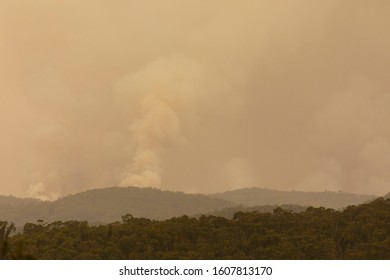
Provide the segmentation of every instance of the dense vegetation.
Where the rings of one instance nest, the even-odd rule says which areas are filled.
[[[309,207],[305,212],[295,213],[278,208],[272,213],[246,212],[237,212],[232,219],[213,216],[202,216],[198,218],[183,216],[161,221],[155,221],[144,218],[135,218],[129,214],[122,217],[122,222],[117,222],[106,225],[89,226],[87,222],[77,221],[46,223],[42,221],[26,224],[22,232],[10,237],[8,233],[12,231],[11,224],[2,222],[2,241],[2,258],[65,259],[390,259],[390,199],[378,199],[370,203],[347,207],[343,212],[330,209]]]
[[[255,211],[261,213],[273,213],[276,208],[281,208],[287,211],[290,211],[295,213],[304,212],[308,207],[298,205],[285,204],[281,205],[265,205],[248,207],[242,206],[244,205],[222,208],[224,209],[209,212],[204,215],[209,215],[223,217],[230,219],[232,219],[233,218],[235,213],[240,212],[251,212]],[[202,214],[196,214],[198,215],[193,215],[193,216],[198,218],[202,216]]]

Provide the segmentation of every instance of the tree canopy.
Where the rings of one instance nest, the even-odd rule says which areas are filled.
[[[181,216],[161,221],[133,217],[130,213],[122,216],[122,221],[105,225],[91,226],[85,221],[60,221],[48,223],[41,220],[36,223],[26,223],[22,232],[16,234],[11,237],[7,235],[8,249],[5,258],[66,259],[390,259],[390,199],[378,199],[370,203],[347,207],[343,212],[321,207],[310,207],[299,213],[277,207],[272,213],[248,212],[237,211],[231,219],[209,215],[203,215],[197,218]],[[5,227],[8,233],[10,224],[2,222]]]

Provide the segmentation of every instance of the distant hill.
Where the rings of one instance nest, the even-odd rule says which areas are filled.
[[[160,220],[182,215],[191,215],[196,213],[212,211],[234,205],[234,203],[217,198],[213,198],[200,194],[187,194],[180,192],[163,191],[151,188],[145,188],[129,187],[125,188],[119,187],[113,187],[109,188],[90,190],[63,198],[53,202],[50,206],[50,211],[47,218],[51,220],[64,220],[77,219],[101,222],[111,222],[116,220],[120,220],[121,216],[128,213],[136,217],[141,217]]]
[[[187,194],[179,192],[163,191],[157,189],[130,187],[125,188],[121,187],[113,187],[109,188],[90,190],[65,197],[52,202],[44,202],[37,200],[30,200],[14,199],[13,201],[5,199],[3,204],[0,199],[0,209],[4,209],[0,213],[0,220],[14,221],[18,225],[22,225],[26,222],[35,222],[39,219],[49,222],[59,220],[86,220],[92,223],[108,223],[120,220],[123,215],[128,214],[138,217],[160,220],[183,215],[191,215],[213,211],[235,205],[234,203],[200,194]]]
[[[279,208],[296,213],[300,213],[306,211],[307,207],[305,206],[295,205],[285,204],[283,205],[266,205],[258,206],[246,207],[241,205],[239,206],[228,207],[223,209],[210,212],[209,212],[205,214],[201,214],[195,215],[195,217],[199,217],[202,215],[209,215],[223,217],[229,219],[233,218],[233,215],[239,211],[244,212],[251,212],[255,211],[261,213],[273,213],[274,209]]]
[[[277,206],[297,212],[303,211],[308,206],[332,208],[338,209],[351,205],[359,204],[372,200],[375,196],[330,192],[312,192],[280,191],[257,188],[243,189],[210,195],[198,194],[187,194],[180,192],[164,191],[152,188],[122,187],[111,187],[107,188],[90,190],[67,196],[52,202],[30,199],[23,199],[10,196],[0,196],[0,220],[13,221],[18,226],[22,226],[27,222],[35,222],[39,219],[49,222],[59,220],[63,221],[70,220],[85,220],[91,223],[109,223],[120,220],[123,215],[130,214],[134,216],[158,220],[162,220],[184,215],[192,216],[200,214],[208,214],[217,216],[230,217],[237,211],[248,211],[271,212]]]
[[[341,192],[329,192],[331,191],[317,192],[287,191],[273,190],[262,188],[245,188],[211,195],[213,197],[229,201],[246,206],[267,205],[273,205],[292,204],[304,206],[321,207],[338,209],[346,207],[349,205],[354,205],[361,204],[376,198],[374,195],[364,195]]]
[[[11,196],[0,196],[0,220],[7,221],[12,221],[19,225],[23,225],[25,221],[36,221],[39,216],[45,215],[45,206],[49,204],[49,202],[45,202],[37,199],[27,198],[19,198]]]

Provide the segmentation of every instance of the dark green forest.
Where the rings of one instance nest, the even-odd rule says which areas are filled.
[[[302,212],[294,212],[280,208],[274,209],[273,213],[247,212],[237,211],[231,219],[210,215],[203,215],[197,218],[182,216],[160,221],[143,218],[135,218],[130,214],[123,215],[122,221],[103,225],[91,226],[85,221],[72,221],[47,223],[41,220],[34,223],[26,223],[22,232],[16,233],[13,223],[0,222],[1,253],[0,257],[4,259],[206,259],[373,259],[390,259],[390,200],[381,198],[368,203],[349,207],[341,211],[331,209],[310,207]]]

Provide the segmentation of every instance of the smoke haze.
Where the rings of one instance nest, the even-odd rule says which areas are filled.
[[[344,191],[382,195],[390,191],[390,32],[390,3],[386,1],[282,1],[178,1],[68,1],[61,4],[46,0],[28,1],[5,1],[0,2],[0,193],[51,199],[87,189],[119,185],[149,186],[188,192],[212,192],[251,186],[280,189]]]

